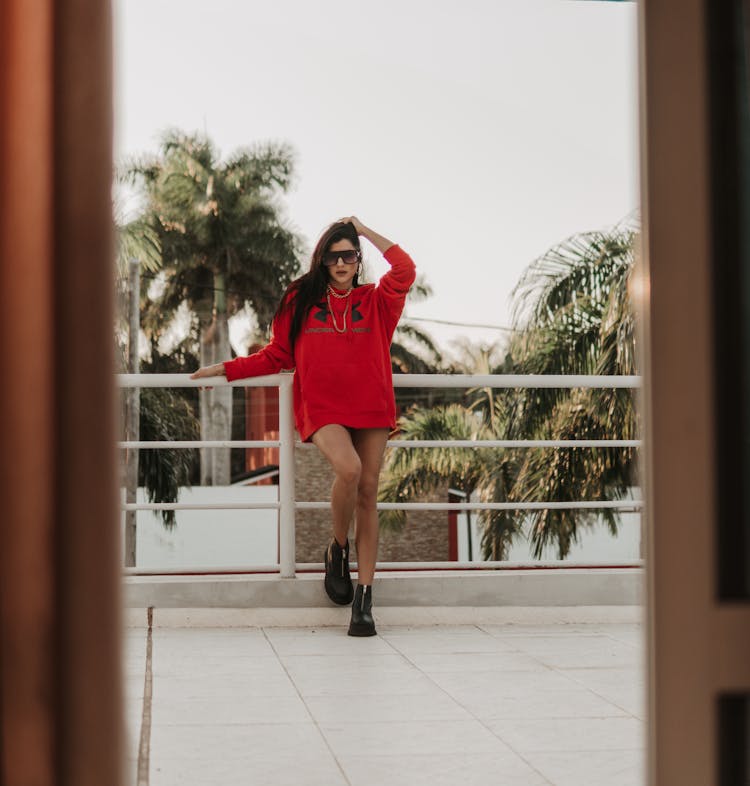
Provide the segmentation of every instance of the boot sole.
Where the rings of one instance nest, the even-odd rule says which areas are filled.
[[[373,627],[367,626],[359,627],[361,626],[350,625],[348,632],[348,635],[358,637],[364,637],[373,636],[377,634],[377,630]]]

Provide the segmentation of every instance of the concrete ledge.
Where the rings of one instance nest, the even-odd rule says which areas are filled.
[[[507,625],[514,626],[571,625],[643,625],[644,609],[640,606],[480,606],[434,606],[429,608],[413,606],[386,606],[375,610],[375,620],[379,626],[413,627],[443,625]],[[327,608],[310,609],[153,609],[153,628],[307,628],[346,627],[349,623],[349,609]],[[125,609],[125,628],[144,628],[148,626],[148,609]]]
[[[644,610],[639,606],[520,607],[379,607],[374,610],[377,626],[406,626],[411,627],[445,625],[509,625],[513,626],[625,624],[643,624]],[[349,610],[344,608],[229,609],[216,608],[182,609],[176,608],[162,609],[153,611],[153,627],[158,628],[214,628],[219,629],[253,627],[297,627],[312,628],[349,626]],[[125,609],[124,621],[127,628],[147,628],[147,609]]]
[[[395,607],[443,608],[456,607],[521,607],[640,606],[644,603],[643,569],[594,569],[546,570],[513,571],[417,572],[380,574],[376,579],[373,592],[376,608]],[[321,574],[303,574],[293,579],[283,579],[275,575],[237,576],[129,576],[124,578],[124,604],[126,608],[196,609],[207,608],[268,610],[317,608],[328,612],[347,611],[334,608],[324,593]]]

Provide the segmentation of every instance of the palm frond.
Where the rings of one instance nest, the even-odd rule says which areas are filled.
[[[151,272],[156,272],[162,266],[161,245],[157,231],[146,218],[141,217],[117,227],[116,235],[117,239],[117,267],[118,275],[123,278],[127,276],[128,265],[132,259],[138,260],[142,269]]]
[[[190,440],[198,438],[198,421],[186,400],[171,390],[144,388],[141,393],[140,439],[145,440]],[[149,502],[176,502],[180,488],[189,485],[196,452],[182,449],[139,450],[139,484],[145,486]],[[169,528],[173,527],[176,520],[174,511],[166,510],[160,512],[164,525]]]

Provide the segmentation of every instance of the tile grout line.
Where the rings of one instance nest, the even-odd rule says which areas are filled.
[[[593,688],[582,681],[574,677],[565,675],[568,678],[602,700],[619,709],[626,714],[627,717],[637,720],[643,724],[644,720],[626,708],[622,706],[617,702],[607,697],[602,693],[600,693],[598,688]],[[555,671],[562,674],[563,670],[555,667]],[[611,717],[618,717],[616,716],[608,716]]]
[[[152,667],[153,645],[152,633],[153,623],[153,607],[148,607],[147,612],[147,632],[144,689],[142,715],[137,767],[137,786],[149,786],[150,766],[150,746],[152,711],[153,679]]]
[[[275,655],[279,663],[293,686],[305,709],[336,764],[347,786],[352,786],[351,782],[348,777],[327,738],[323,732],[317,720],[313,714],[294,680],[273,643],[267,635],[265,627],[260,628],[265,638]]]
[[[476,714],[462,704],[456,699],[427,673],[422,670],[407,654],[401,653],[404,658],[418,671],[426,677],[434,685],[452,701],[460,707],[504,745],[523,761],[527,766],[541,777],[544,781],[552,786],[552,782],[520,752],[500,737]],[[393,649],[398,649],[392,643]],[[481,629],[477,624],[474,627]],[[486,633],[486,631],[481,632]]]

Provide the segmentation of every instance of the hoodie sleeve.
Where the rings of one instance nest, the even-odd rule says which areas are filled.
[[[391,268],[380,280],[376,290],[380,310],[383,316],[389,340],[392,336],[403,310],[407,294],[416,277],[416,268],[410,256],[397,245],[393,245],[385,251],[384,256]]]
[[[228,381],[232,381],[243,378],[275,374],[283,370],[290,370],[295,368],[295,361],[290,349],[289,340],[289,331],[291,319],[291,309],[283,309],[282,314],[273,321],[270,342],[260,350],[247,357],[240,357],[224,362],[225,373]]]

